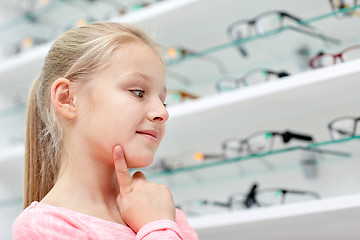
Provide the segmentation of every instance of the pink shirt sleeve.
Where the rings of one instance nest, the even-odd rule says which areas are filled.
[[[146,225],[139,230],[135,239],[138,240],[158,240],[162,239],[171,240],[198,240],[198,235],[189,225],[185,215],[180,209],[176,209],[176,222],[171,221],[167,220],[161,220],[152,222]]]
[[[13,225],[13,240],[45,239],[60,240],[80,239],[93,240],[98,239],[105,240],[109,239],[114,240],[159,240],[163,239],[170,240],[198,240],[197,234],[188,224],[185,214],[179,209],[176,210],[176,221],[164,220],[155,221],[148,224],[141,228],[137,234],[129,227],[83,214],[63,208],[56,207],[40,203],[34,202],[18,216]]]
[[[58,240],[83,239],[85,240],[96,239],[96,237],[92,235],[92,233],[86,229],[86,227],[79,223],[74,219],[70,220],[63,216],[55,214],[41,214],[41,212],[23,212],[15,221],[13,225],[13,240],[47,239]]]

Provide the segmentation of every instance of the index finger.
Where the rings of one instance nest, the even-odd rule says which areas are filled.
[[[128,170],[123,151],[121,147],[121,146],[118,145],[114,147],[113,155],[115,168],[118,182],[120,189],[120,191],[122,191],[132,185],[132,178]]]

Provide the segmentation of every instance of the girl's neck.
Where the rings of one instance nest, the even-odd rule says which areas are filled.
[[[101,161],[94,159],[83,153],[79,152],[73,155],[65,154],[67,159],[61,159],[61,163],[65,163],[61,169],[59,176],[53,188],[44,198],[41,202],[60,207],[66,208],[96,217],[110,221],[121,223],[126,225],[122,219],[116,203],[116,199],[118,194],[118,188],[114,168],[105,164]]]

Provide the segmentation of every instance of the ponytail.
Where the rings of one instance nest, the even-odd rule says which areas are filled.
[[[54,184],[57,172],[56,169],[48,166],[53,166],[54,159],[46,151],[47,148],[48,150],[46,138],[42,138],[43,131],[46,127],[41,117],[37,95],[40,82],[40,76],[38,76],[32,85],[29,94],[27,109],[26,134],[25,151],[25,166],[24,189],[23,207],[25,208],[30,205],[34,201],[39,201],[50,191]]]

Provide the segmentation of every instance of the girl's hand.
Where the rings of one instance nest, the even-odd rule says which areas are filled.
[[[158,220],[168,219],[169,220],[175,221],[175,206],[171,192],[167,186],[146,181],[145,175],[141,172],[137,172],[131,177],[127,167],[123,151],[120,145],[114,147],[113,155],[117,178],[120,190],[116,201],[122,217],[126,224],[136,232],[138,232],[142,227],[148,223]]]

